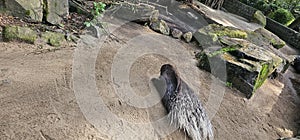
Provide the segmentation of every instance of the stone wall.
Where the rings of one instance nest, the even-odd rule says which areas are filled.
[[[253,18],[254,13],[258,10],[256,9],[251,7],[236,0],[225,0],[223,6],[228,12],[238,15],[247,19],[252,22]]]
[[[270,31],[277,35],[279,37],[287,43],[293,46],[298,49],[300,49],[300,33],[281,24],[269,18],[267,18],[267,24],[265,28]]]
[[[297,32],[275,21],[269,18],[267,18],[266,29],[272,32],[278,36],[288,44],[298,49],[300,49],[300,36],[299,32]],[[225,0],[223,6],[226,10],[232,13],[243,17],[250,21],[253,21],[253,16],[257,9],[242,3],[237,0]]]

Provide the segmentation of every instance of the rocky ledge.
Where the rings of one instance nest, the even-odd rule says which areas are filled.
[[[206,70],[218,77],[223,81],[236,88],[242,92],[245,93],[247,98],[250,98],[255,92],[264,82],[269,77],[276,77],[277,73],[284,73],[294,58],[290,58],[279,52],[277,49],[282,47],[286,44],[281,39],[272,37],[274,35],[264,29],[259,29],[255,31],[249,31],[237,29],[237,28],[221,26],[214,24],[212,24],[198,30],[194,35],[199,45],[203,47],[203,51],[197,54],[196,57],[199,63],[198,66],[202,69]],[[223,68],[219,69],[221,65]],[[218,64],[214,64],[212,63],[220,63]]]

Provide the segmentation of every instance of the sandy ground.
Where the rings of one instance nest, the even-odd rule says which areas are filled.
[[[36,46],[14,42],[8,43],[0,42],[0,139],[41,139],[45,140],[76,139],[159,139],[189,139],[182,131],[166,132],[169,136],[164,137],[162,126],[169,125],[164,122],[156,124],[158,120],[167,114],[160,102],[148,107],[137,107],[126,102],[121,95],[117,95],[116,88],[122,86],[116,79],[119,75],[113,75],[115,67],[117,72],[126,71],[125,65],[113,65],[117,56],[126,60],[126,56],[130,55],[119,53],[133,47],[145,49],[154,45],[162,48],[158,52],[174,47],[175,54],[178,45],[187,52],[172,56],[166,56],[150,53],[138,57],[133,62],[129,70],[128,79],[133,92],[127,92],[143,98],[156,92],[151,92],[151,78],[158,76],[160,66],[165,63],[171,63],[178,67],[182,78],[193,87],[210,115],[214,129],[215,139],[276,139],[282,137],[289,137],[296,134],[298,127],[295,122],[299,120],[299,98],[289,84],[283,85],[287,80],[284,75],[282,82],[275,80],[269,80],[255,95],[252,99],[248,100],[239,91],[225,87],[208,73],[196,68],[193,53],[197,48],[194,43],[187,44],[181,41],[152,32],[147,28],[131,22],[113,33],[118,37],[111,37],[99,44],[98,50],[84,43],[76,48],[67,46],[58,50],[36,54]],[[83,68],[91,67],[95,73],[84,72],[88,74],[88,81],[94,78],[98,92],[96,97],[90,97],[90,103],[103,101],[104,108],[93,107],[86,110],[81,97],[88,96],[89,90],[82,91],[78,95],[78,90],[89,85],[83,81],[81,87],[75,83],[85,78],[73,74],[81,67],[74,67],[79,55],[85,64],[92,63]],[[217,102],[209,102],[210,98],[218,98],[222,99],[219,107],[215,108],[217,114],[211,113]],[[96,57],[86,51],[82,54],[79,50],[92,50]],[[223,99],[217,88],[221,89],[225,93]],[[152,37],[143,37],[144,33]],[[119,120],[110,121],[114,117]],[[182,58],[176,59],[180,54]],[[133,38],[137,38],[132,44]],[[287,74],[293,74],[290,70]],[[89,61],[95,58],[94,62]],[[102,111],[108,109],[106,113]]]

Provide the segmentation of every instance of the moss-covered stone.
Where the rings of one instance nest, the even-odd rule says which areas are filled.
[[[263,26],[264,28],[266,25],[266,16],[260,11],[258,10],[254,13],[253,18],[254,22],[255,22]]]
[[[262,86],[266,79],[274,73],[281,72],[285,72],[286,68],[290,63],[285,56],[277,54],[276,49],[272,49],[274,45],[270,40],[276,38],[264,32],[264,30],[254,32],[241,30],[231,27],[225,27],[217,25],[210,25],[197,31],[194,35],[195,38],[204,49],[201,53],[197,54],[196,57],[199,63],[198,66],[202,69],[209,71],[216,76],[222,81],[232,83],[232,86],[236,88],[245,94],[249,98],[253,95],[258,88]],[[223,65],[223,71],[218,70],[221,65]],[[224,73],[225,70],[227,74],[226,76],[218,73]],[[280,45],[280,40],[279,42],[275,42]],[[215,64],[216,62],[221,64]]]
[[[195,39],[199,42],[200,46],[203,46],[215,44],[219,44],[219,38],[222,37],[226,36],[232,38],[237,38],[246,39],[248,36],[246,31],[240,30],[236,28],[223,26],[218,25],[214,24],[210,24],[210,25],[200,29],[196,32],[194,34]]]
[[[3,33],[3,37],[4,41],[10,41],[15,40],[22,41],[26,42],[31,43],[33,44],[37,38],[37,33],[28,27],[12,26],[7,26],[5,27],[4,28]]]
[[[159,32],[165,35],[169,35],[170,33],[170,29],[167,24],[164,20],[160,20],[152,22],[150,27],[154,30]]]
[[[214,32],[217,36],[227,36],[233,38],[243,38],[243,39],[247,38],[247,33],[243,31],[235,29],[224,28],[224,29]]]
[[[259,34],[263,36],[262,37],[266,38],[268,40],[265,42],[270,42],[271,45],[277,49],[279,49],[286,45],[284,41],[277,36],[272,33],[269,31],[263,28],[260,28],[254,31],[254,32]]]
[[[183,37],[186,42],[190,42],[191,41],[193,36],[192,32],[187,32],[183,34]]]
[[[210,72],[215,71],[216,68],[210,66],[209,62],[225,62],[226,68],[227,78],[219,77],[222,81],[232,83],[232,86],[236,88],[242,92],[245,93],[247,98],[250,98],[255,92],[274,71],[276,70],[278,63],[282,63],[282,59],[276,56],[270,52],[256,45],[244,40],[237,40],[236,45],[224,47],[217,50],[214,50],[210,48],[205,49],[204,51],[196,55],[196,57],[198,60],[198,66],[202,69],[206,70]]]
[[[44,32],[42,35],[43,40],[45,40],[47,44],[48,43],[50,45],[57,47],[61,45],[64,40],[65,42],[65,39],[64,34],[60,33],[50,32]]]

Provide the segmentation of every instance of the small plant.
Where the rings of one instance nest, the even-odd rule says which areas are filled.
[[[97,21],[96,19],[97,17],[102,15],[105,10],[106,4],[101,2],[94,2],[93,4],[93,8],[91,12],[92,16],[93,14],[93,19],[90,21],[88,21],[84,22],[84,23],[86,27],[90,27],[92,24],[92,23]]]
[[[102,14],[105,10],[106,4],[101,2],[94,2],[93,5],[94,6],[92,11],[91,11],[94,17],[95,16],[96,17]]]
[[[232,88],[232,83],[230,82],[226,82],[226,84],[225,84],[227,87]]]

